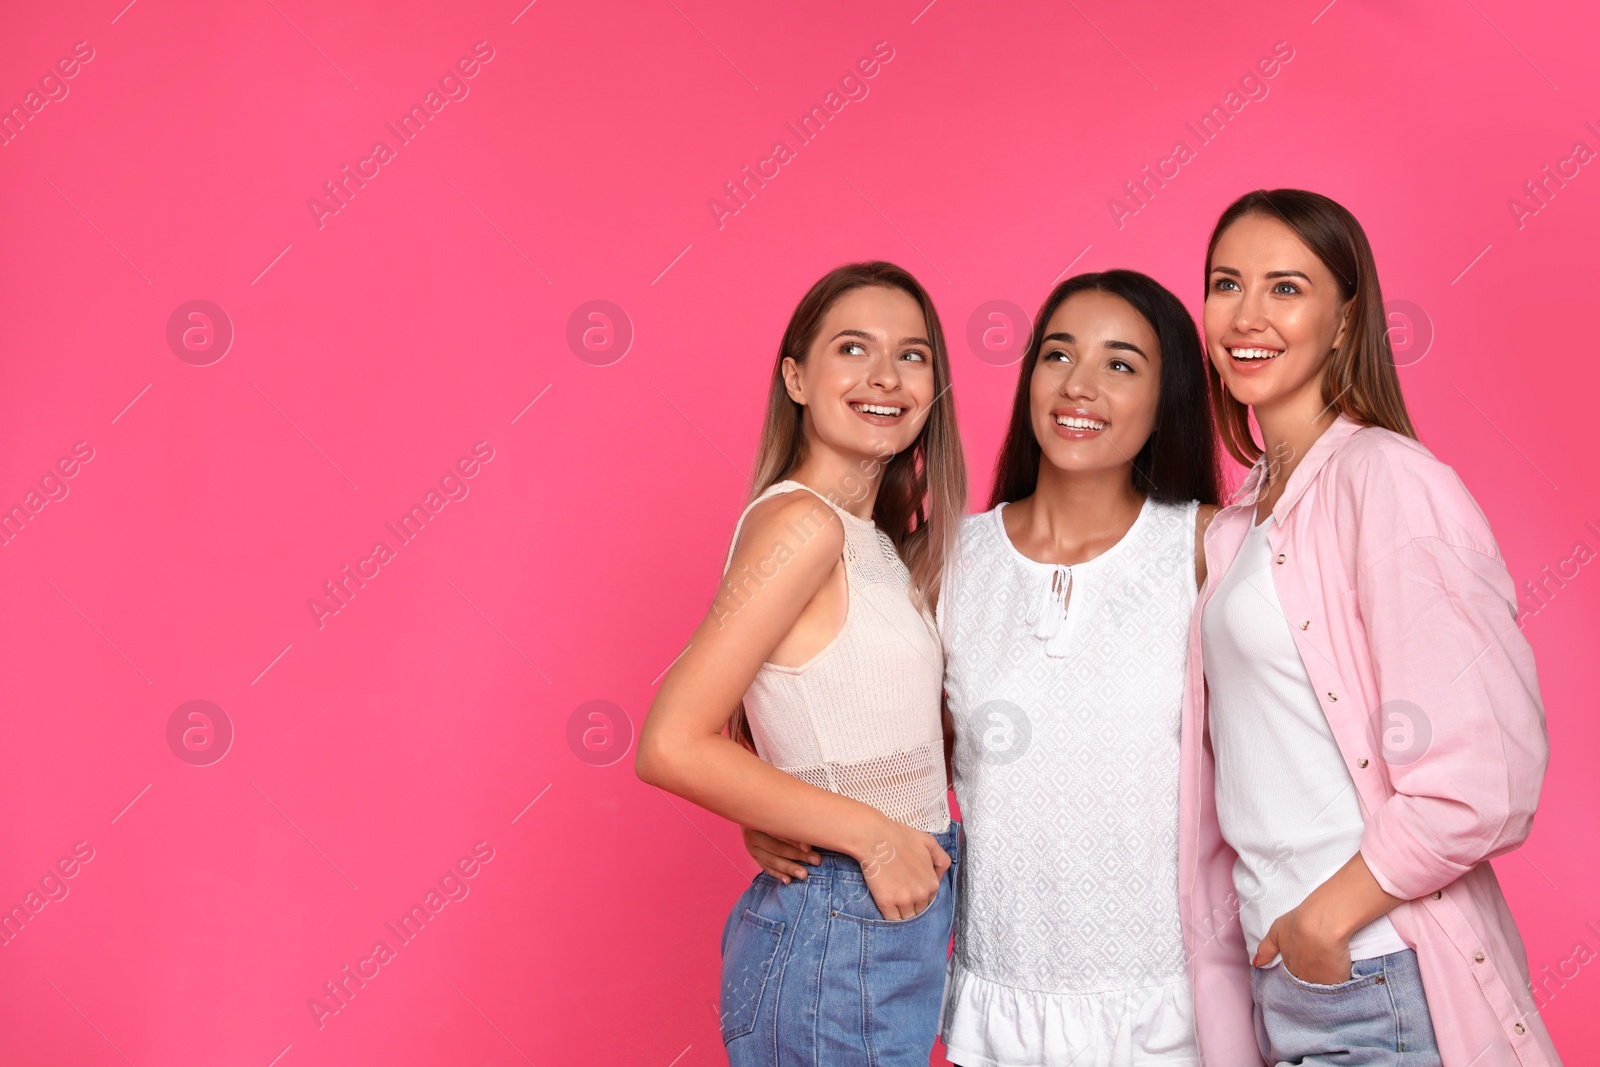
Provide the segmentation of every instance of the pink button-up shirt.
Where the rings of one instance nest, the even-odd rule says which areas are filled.
[[[1365,823],[1360,852],[1383,890],[1406,901],[1389,914],[1403,941],[1415,947],[1444,1067],[1557,1067],[1560,1061],[1534,1005],[1522,942],[1488,860],[1518,846],[1530,832],[1549,749],[1532,652],[1517,624],[1514,587],[1483,514],[1452,469],[1410,438],[1341,417],[1310,446],[1274,508],[1275,525],[1267,531],[1275,586],[1290,629],[1358,793]],[[1219,512],[1204,538],[1208,578],[1192,619],[1181,753],[1180,898],[1201,1053],[1207,1067],[1253,1067],[1261,1062],[1253,1027],[1249,966],[1232,876],[1236,853],[1223,841],[1217,817],[1203,668],[1201,612],[1248,533],[1266,457],[1252,469],[1235,503]]]

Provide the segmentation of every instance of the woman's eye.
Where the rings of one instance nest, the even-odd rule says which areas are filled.
[[[1131,364],[1124,360],[1118,359],[1113,359],[1110,365],[1112,368],[1121,372],[1133,372],[1134,368]]]
[[[1070,362],[1070,355],[1066,352],[1062,350],[1053,350],[1044,354],[1043,359],[1047,361],[1051,361],[1058,360],[1064,362]]]
[[[1230,291],[1238,288],[1237,284],[1233,279],[1226,277],[1219,277],[1214,283],[1213,288],[1217,291]]]
[[[844,343],[841,347],[840,351],[845,354],[856,355],[862,355],[866,354],[866,349],[864,345],[859,342],[851,341]]]
[[[902,354],[903,359],[925,362],[927,358],[926,354],[918,350],[909,350]]]
[[[1281,281],[1274,288],[1274,292],[1278,295],[1293,295],[1300,292],[1299,287],[1294,283],[1286,281]]]

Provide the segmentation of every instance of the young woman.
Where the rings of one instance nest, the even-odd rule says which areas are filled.
[[[1544,1067],[1560,1062],[1532,1002],[1523,947],[1488,860],[1520,844],[1529,833],[1548,754],[1532,652],[1516,624],[1514,588],[1485,519],[1457,476],[1415,440],[1388,343],[1381,291],[1367,237],[1349,211],[1318,194],[1288,189],[1247,194],[1222,213],[1207,250],[1204,322],[1215,411],[1228,451],[1252,469],[1235,503],[1220,512],[1204,540],[1209,574],[1190,631],[1190,679],[1183,744],[1183,894],[1201,1048],[1207,1063],[1385,1064],[1456,1067]]]
[[[926,1067],[937,1028],[945,958],[953,918],[959,825],[950,819],[940,705],[942,654],[931,612],[965,504],[965,480],[943,333],[929,296],[910,274],[890,263],[870,262],[837,268],[811,287],[790,319],[774,366],[752,500],[739,521],[718,598],[662,684],[639,739],[638,776],[735,821],[827,849],[814,876],[798,885],[759,875],[731,910],[723,936],[722,1035],[733,1066],[803,1063]],[[736,742],[747,722],[757,756]]]
[[[1189,619],[1204,568],[1197,541],[1219,498],[1214,431],[1206,398],[1204,359],[1195,325],[1178,298],[1141,273],[1115,270],[1071,278],[1053,290],[1040,310],[1020,372],[1007,436],[998,460],[990,511],[966,519],[937,612],[946,652],[945,686],[955,733],[954,782],[967,832],[958,930],[945,1001],[943,1034],[950,1060],[966,1067],[1111,1067],[1115,1065],[1198,1065],[1178,903],[1178,758]],[[747,831],[747,847],[768,870],[785,878],[803,878],[802,851]]]

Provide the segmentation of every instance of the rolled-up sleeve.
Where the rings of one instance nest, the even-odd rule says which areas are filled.
[[[1394,795],[1369,815],[1361,846],[1363,858],[1386,893],[1414,900],[1449,884],[1480,862],[1519,845],[1529,834],[1548,758],[1548,745],[1532,650],[1516,623],[1514,586],[1503,562],[1495,555],[1436,536],[1413,537],[1364,566],[1357,576],[1356,594],[1379,694],[1378,725]]]

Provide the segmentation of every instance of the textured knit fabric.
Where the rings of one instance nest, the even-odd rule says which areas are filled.
[[[1215,757],[1217,814],[1224,838],[1239,855],[1234,874],[1247,950],[1252,956],[1276,919],[1293,909],[1356,854],[1365,826],[1354,786],[1291,635],[1273,585],[1267,533],[1273,519],[1251,528],[1227,573],[1221,577],[1203,615],[1204,662],[1210,698],[1209,735]],[[1348,946],[1352,959],[1382,956],[1408,949],[1385,914],[1351,935]]]
[[[771,497],[793,491],[807,492],[819,502],[808,517],[789,526],[784,535],[788,551],[779,551],[746,574],[732,575],[735,596],[759,596],[763,569],[769,579],[798,546],[822,529],[830,508],[844,525],[845,541],[843,555],[848,593],[847,617],[837,635],[804,665],[762,664],[744,699],[757,754],[777,768],[814,785],[866,803],[891,818],[932,834],[945,830],[950,823],[941,713],[943,654],[932,618],[912,602],[909,572],[890,539],[871,521],[849,513],[797,481],[782,481],[768,488],[747,507],[734,534],[734,544],[751,507]]]
[[[1360,852],[1381,888],[1406,902],[1389,913],[1398,934],[1415,949],[1444,1067],[1552,1067],[1560,1062],[1532,993],[1524,947],[1489,860],[1522,844],[1531,828],[1549,751],[1532,650],[1516,623],[1516,593],[1487,521],[1456,473],[1414,440],[1340,416],[1305,452],[1273,509],[1274,525],[1268,532],[1274,586],[1367,819]],[[1208,1066],[1239,1067],[1261,1063],[1252,1017],[1251,970],[1238,917],[1232,873],[1235,858],[1217,824],[1203,669],[1202,626],[1191,626],[1180,810],[1180,888],[1202,1053]],[[1247,531],[1268,464],[1263,456],[1244,483],[1235,503],[1219,512],[1204,537],[1209,577],[1197,611],[1229,567]]]
[[[966,519],[937,613],[947,655],[946,690],[956,730],[955,786],[968,838],[958,926],[942,1029],[951,1060],[966,1067],[1100,1067],[1198,1063],[1179,917],[1177,864],[1179,727],[1189,620],[1195,595],[1194,556],[1196,505],[1145,502],[1135,523],[1115,546],[1089,561],[1068,567],[1031,561],[1006,536],[1001,508]]]

